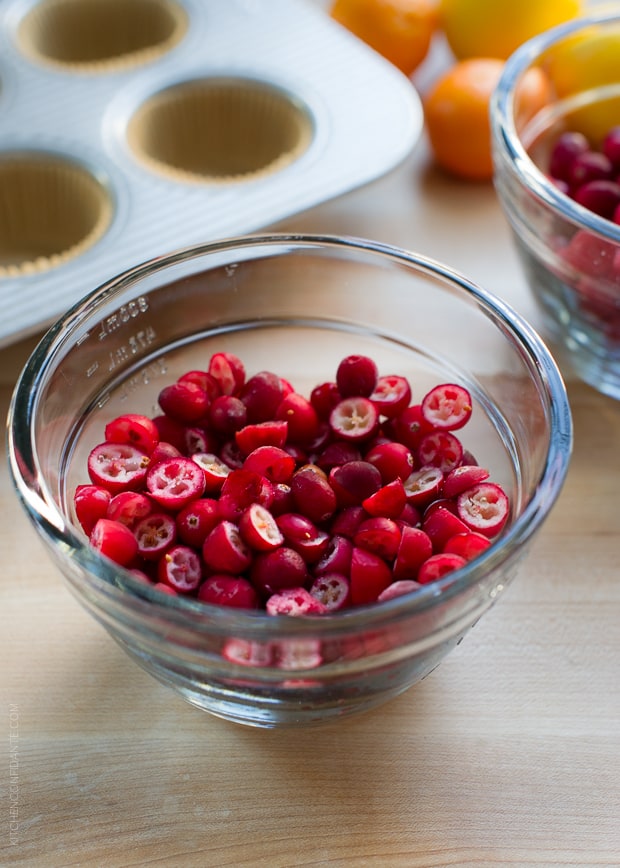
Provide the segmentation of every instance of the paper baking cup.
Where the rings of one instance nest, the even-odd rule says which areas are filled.
[[[312,120],[301,104],[279,89],[260,81],[241,78],[203,78],[189,81],[167,88],[148,99],[135,113],[129,123],[127,133],[129,145],[137,158],[144,162],[153,170],[180,180],[232,182],[277,172],[298,158],[308,147],[312,139]]]
[[[43,272],[81,254],[103,236],[111,221],[113,209],[109,193],[101,183],[83,167],[56,156],[32,153],[17,153],[0,155],[0,278]]]
[[[188,25],[186,12],[172,0],[42,0],[23,18],[18,29],[18,41],[23,52],[32,58],[57,66],[72,68],[81,71],[104,72],[113,69],[150,62],[169,51],[185,34]]]

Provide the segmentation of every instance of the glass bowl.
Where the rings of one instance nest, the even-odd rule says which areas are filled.
[[[491,119],[496,191],[511,227],[529,285],[539,305],[543,320],[542,330],[561,364],[573,370],[580,378],[604,393],[620,399],[620,225],[582,206],[570,196],[566,186],[549,178],[550,156],[554,145],[563,132],[577,132],[586,136],[591,147],[599,151],[607,130],[620,124],[620,15],[615,12],[575,20],[553,29],[525,43],[508,60],[491,102]],[[537,112],[524,114],[520,93],[526,76],[538,76],[549,95]]]
[[[270,235],[225,240],[166,255],[128,271],[89,295],[51,328],[30,357],[16,387],[10,408],[8,441],[11,472],[22,504],[77,599],[142,667],[201,709],[231,720],[263,727],[315,723],[370,708],[404,691],[435,668],[509,585],[561,489],[569,463],[572,441],[571,416],[562,378],[545,345],[528,324],[502,302],[458,274],[416,254],[364,240],[332,237]],[[511,517],[501,536],[477,561],[407,596],[317,617],[274,617],[262,612],[218,607],[157,592],[91,549],[75,518],[71,493],[86,479],[86,458],[110,419],[128,411],[154,416],[161,388],[222,349],[240,356],[248,371],[273,370],[307,395],[318,382],[333,380],[339,360],[353,353],[373,356],[381,372],[407,375],[419,397],[439,382],[458,382],[471,390],[474,408],[464,441],[511,497]],[[232,644],[240,654],[223,653]]]

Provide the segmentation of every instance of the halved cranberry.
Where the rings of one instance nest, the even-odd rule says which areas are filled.
[[[77,518],[82,528],[87,535],[91,533],[98,519],[107,517],[107,510],[112,496],[109,490],[102,486],[91,484],[77,485],[74,495],[74,506]]]
[[[379,490],[363,500],[362,503],[363,508],[371,515],[376,516],[382,516],[390,518],[398,518],[401,514],[406,504],[406,493],[402,480],[398,478],[382,486]]]
[[[411,388],[409,382],[405,377],[395,375],[379,376],[373,391],[369,397],[381,415],[392,419],[402,413],[409,405],[411,398]]]
[[[265,608],[268,615],[277,615],[300,616],[325,614],[326,608],[322,602],[312,595],[303,587],[286,588],[272,595],[267,599]]]
[[[336,512],[337,502],[336,495],[325,474],[318,466],[309,464],[302,467],[295,472],[290,482],[292,498],[297,510],[315,523],[319,524],[329,519]]]
[[[361,505],[351,505],[338,510],[334,516],[330,524],[330,529],[331,533],[337,536],[342,536],[352,540],[359,527],[362,522],[370,517],[369,515]]]
[[[316,411],[308,399],[294,391],[285,396],[276,409],[275,418],[286,421],[288,429],[288,438],[291,443],[309,444],[316,438],[319,428],[319,420]]]
[[[451,498],[455,497],[463,491],[482,481],[486,480],[489,476],[489,471],[477,465],[461,464],[447,474],[444,480],[442,492],[443,496],[447,498]]]
[[[219,440],[213,433],[200,426],[189,425],[185,427],[183,438],[184,443],[183,456],[190,457],[198,453],[214,453],[219,447]]]
[[[336,534],[328,540],[328,544],[322,556],[313,567],[313,572],[316,577],[327,575],[336,574],[348,577],[350,574],[350,570],[353,547],[352,539]]]
[[[444,475],[440,468],[433,466],[423,466],[418,469],[413,471],[403,483],[406,495],[407,502],[415,507],[423,507],[436,497],[441,489],[443,483]]]
[[[188,546],[178,544],[170,548],[159,560],[157,571],[158,581],[168,585],[180,594],[189,594],[197,589],[202,579],[202,565],[199,557],[195,550]]]
[[[235,577],[224,574],[216,574],[203,581],[198,590],[197,599],[202,602],[209,604],[226,606],[234,608],[255,609],[259,607],[259,598],[252,584],[246,579],[242,577]]]
[[[331,573],[316,577],[309,589],[310,594],[322,604],[327,612],[333,612],[344,608],[348,605],[350,596],[350,584],[347,576]]]
[[[121,566],[127,566],[132,563],[138,552],[138,545],[132,532],[122,523],[106,518],[100,518],[96,523],[89,537],[90,545],[102,554]]]
[[[202,547],[202,556],[207,567],[214,572],[235,575],[240,575],[249,567],[252,561],[252,555],[249,547],[242,538],[238,528],[232,521],[224,520],[216,525],[206,538]]]
[[[419,582],[408,579],[401,579],[393,582],[381,593],[377,599],[378,602],[384,602],[399,597],[410,594],[421,588],[422,586]]]
[[[478,484],[460,494],[457,500],[457,507],[459,518],[472,530],[477,531],[489,537],[495,536],[504,526],[509,516],[510,506],[509,500],[505,492],[498,484],[486,481]]]
[[[417,580],[420,584],[426,584],[440,579],[447,574],[452,572],[463,566],[467,563],[465,559],[457,554],[447,553],[437,553],[428,558],[422,565],[418,573]]]
[[[471,561],[477,557],[491,545],[490,539],[482,534],[474,531],[459,533],[449,539],[444,545],[443,550],[446,553],[458,554],[467,561]]]
[[[324,421],[328,421],[331,412],[342,397],[335,382],[330,381],[318,385],[311,390],[310,401],[316,411],[319,418]]]
[[[273,515],[263,506],[257,503],[253,503],[242,514],[239,521],[239,531],[244,541],[253,549],[259,551],[269,551],[275,549],[284,542],[284,537]]]
[[[146,478],[146,486],[149,493],[156,502],[168,509],[178,510],[194,499],[203,495],[206,486],[204,472],[192,459],[181,457],[161,461],[149,469]]]
[[[144,415],[130,413],[119,416],[105,426],[105,441],[112,443],[127,443],[131,444],[147,455],[151,455],[160,440],[159,432],[154,422]]]
[[[402,532],[397,523],[390,518],[375,517],[362,521],[354,537],[354,545],[376,554],[389,562],[393,561],[398,551],[400,545]]]
[[[128,444],[104,442],[94,447],[89,454],[87,466],[89,475],[93,483],[104,487],[113,494],[127,490],[136,490],[142,488],[146,479],[149,462],[148,456],[134,446]]]
[[[335,441],[327,445],[316,457],[315,462],[319,467],[327,473],[334,467],[348,462],[362,459],[362,455],[359,448],[353,443],[344,441]]]
[[[205,492],[212,494],[216,494],[221,491],[224,483],[229,474],[232,472],[232,468],[225,463],[219,456],[214,453],[206,453],[198,452],[191,455],[193,461],[203,470],[205,478]]]
[[[177,531],[175,520],[168,513],[154,512],[137,522],[133,530],[137,543],[139,555],[144,559],[150,561],[158,560],[176,541]]]
[[[350,577],[350,589],[351,601],[353,605],[361,605],[375,602],[380,594],[392,581],[392,571],[386,562],[378,555],[354,545],[352,553]]]
[[[224,482],[219,499],[219,507],[222,517],[235,521],[239,520],[243,512],[253,503],[258,503],[269,509],[274,496],[274,486],[264,477],[251,471],[243,469],[235,469],[227,476]]]
[[[371,438],[377,430],[379,419],[377,411],[374,405],[368,398],[360,396],[355,396],[342,399],[333,409],[329,418],[329,424],[335,435],[345,440],[353,441],[357,443],[365,441]]]
[[[274,655],[274,643],[270,642],[261,642],[233,637],[225,640],[221,653],[223,658],[228,661],[240,665],[254,667],[272,666]]]
[[[197,385],[205,391],[208,396],[210,402],[212,402],[221,395],[220,386],[211,374],[206,371],[198,370],[190,370],[181,375],[178,379],[178,382],[185,383],[190,382]]]
[[[287,545],[296,550],[308,564],[314,563],[322,557],[326,550],[329,543],[329,537],[327,533],[319,528],[307,517],[298,513],[287,512],[277,517],[276,521]]]
[[[472,402],[470,392],[460,385],[450,383],[439,385],[433,388],[426,394],[421,403],[422,414],[425,419],[433,428],[448,431],[462,428],[470,419],[472,412]]]
[[[221,519],[218,501],[213,498],[204,497],[192,501],[180,510],[175,517],[175,521],[179,537],[185,544],[193,546],[197,549],[201,548],[208,534]]]
[[[467,532],[468,526],[456,515],[451,511],[443,507],[439,507],[426,514],[422,525],[422,529],[430,538],[432,542],[434,552],[438,552],[443,551],[444,546],[451,537],[459,533]]]
[[[149,457],[149,467],[163,460],[168,460],[166,459],[181,457],[183,453],[174,445],[166,441],[160,440],[153,452]]]
[[[274,446],[281,448],[285,445],[287,438],[287,422],[282,420],[270,420],[257,423],[249,424],[235,432],[235,441],[244,456],[248,456],[252,452],[259,447],[267,445]]]
[[[421,565],[434,553],[431,539],[422,529],[408,526],[404,526],[402,530],[400,543],[393,569],[394,580],[407,579],[416,579]]]
[[[234,354],[227,352],[217,352],[212,355],[209,361],[208,370],[209,375],[216,381],[219,387],[221,394],[228,395],[236,394],[243,385],[245,381],[245,368],[243,363],[239,357]]]
[[[138,521],[154,511],[154,505],[151,499],[145,493],[128,491],[129,492],[120,492],[112,497],[108,505],[106,517],[120,522],[133,529]]]
[[[296,465],[295,458],[284,449],[277,446],[266,445],[258,447],[249,453],[243,464],[244,469],[257,473],[275,483],[289,483],[295,470]]]
[[[417,454],[420,466],[428,465],[437,466],[445,475],[461,463],[463,448],[459,439],[452,432],[437,430],[424,436],[419,444]]]

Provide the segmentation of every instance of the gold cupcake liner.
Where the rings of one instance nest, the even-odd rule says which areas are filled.
[[[80,255],[100,238],[111,223],[113,210],[111,199],[105,187],[84,168],[59,157],[28,153],[4,154],[0,159],[0,278],[20,276],[45,271]]]
[[[41,0],[21,21],[17,34],[20,47],[25,54],[37,60],[82,72],[103,72],[150,62],[164,54],[180,41],[187,30],[188,24],[186,12],[173,0]]]
[[[176,180],[189,181],[229,182],[245,180],[277,172],[298,158],[308,147],[312,138],[312,122],[306,111],[288,95],[273,86],[250,79],[236,78],[207,78],[188,81],[168,88],[154,95],[135,112],[128,125],[127,137],[134,154],[152,170]]]

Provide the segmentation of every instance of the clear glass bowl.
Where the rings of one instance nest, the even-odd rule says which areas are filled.
[[[528,282],[543,314],[544,332],[562,365],[570,366],[580,378],[602,392],[620,399],[620,226],[580,206],[550,181],[547,172],[550,150],[563,131],[583,131],[593,147],[599,147],[606,130],[620,123],[620,15],[616,13],[577,19],[526,42],[508,59],[491,104],[491,114],[496,190],[512,230]],[[520,110],[518,94],[526,75],[530,74],[545,76],[551,99],[531,117]]]
[[[539,336],[503,302],[438,264],[411,253],[363,240],[279,235],[225,240],[158,258],[112,280],[86,298],[51,328],[30,358],[15,389],[9,416],[9,456],[14,482],[25,509],[76,597],[141,666],[200,708],[234,721],[266,727],[309,723],[335,718],[378,705],[426,676],[462,638],[509,584],[558,494],[567,472],[572,442],[571,414],[561,375]],[[272,369],[307,394],[318,382],[333,379],[339,359],[353,352],[373,355],[381,371],[407,375],[419,397],[438,382],[457,381],[471,389],[475,407],[464,441],[509,493],[513,511],[505,533],[478,560],[407,597],[320,617],[271,617],[263,613],[228,609],[159,594],[91,550],[72,513],[72,491],[86,479],[86,458],[108,421],[123,411],[155,415],[161,387],[221,349],[239,354],[249,371]],[[231,638],[250,651],[253,665],[231,662],[221,652]],[[277,645],[286,664],[271,665],[270,651]]]

